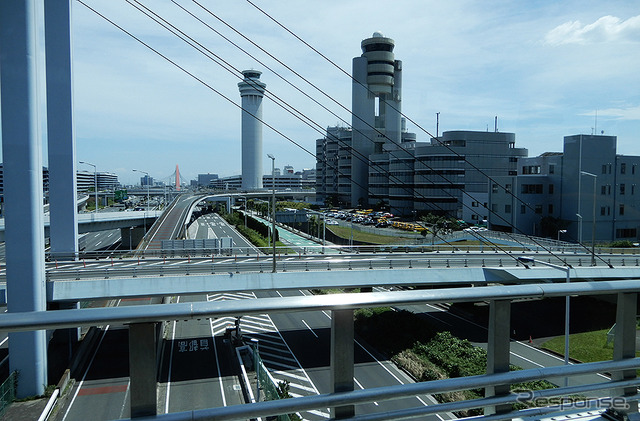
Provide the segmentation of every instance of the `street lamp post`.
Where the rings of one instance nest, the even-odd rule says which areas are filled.
[[[244,200],[244,225],[246,228],[247,224],[247,215],[248,209],[247,202],[247,198],[245,195]]]
[[[83,164],[91,166],[94,168],[94,180],[95,200],[95,211],[97,214],[98,210],[98,193],[97,172],[97,166],[91,163],[90,163],[83,161],[79,161],[80,164]]]
[[[558,230],[557,235],[557,240],[560,241],[560,234],[563,234],[567,232],[567,230],[565,229],[561,229],[563,230]]]
[[[564,328],[565,332],[564,357],[564,365],[569,366],[569,344],[570,322],[570,297],[568,294],[565,298],[565,324]],[[526,265],[528,263],[536,263],[559,270],[566,272],[566,283],[570,284],[570,271],[572,268],[570,265],[562,266],[546,262],[529,257],[523,257],[518,257],[518,261],[519,261]],[[565,377],[564,386],[568,387],[568,377]]]
[[[266,155],[272,160],[272,245],[273,261],[273,265],[272,272],[276,274],[276,242],[275,219],[275,157],[271,154]]]
[[[149,208],[150,195],[149,190],[150,179],[149,174],[148,172],[135,169],[132,171],[142,173],[146,175],[147,195],[147,201],[145,209],[144,222],[144,226],[145,234],[146,236],[146,219]]]
[[[593,196],[592,219],[592,258],[591,265],[595,267],[595,245],[596,223],[596,204],[597,182],[597,175],[584,171],[580,171],[580,175],[583,175],[593,177]]]

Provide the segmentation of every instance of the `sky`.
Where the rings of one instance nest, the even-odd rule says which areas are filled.
[[[595,132],[618,136],[618,153],[640,156],[640,10],[637,1],[548,0],[515,1],[383,1],[327,0],[313,3],[297,0],[251,0],[291,32],[282,28],[246,0],[148,1],[143,4],[228,63],[231,72],[167,31],[124,0],[82,0],[88,5],[157,51],[152,51],[77,1],[73,3],[74,114],[78,160],[94,163],[99,171],[115,172],[122,183],[139,183],[140,174],[131,170],[144,170],[157,180],[169,182],[177,164],[186,182],[201,173],[216,173],[223,177],[241,173],[239,70],[260,69],[267,90],[310,119],[308,126],[268,99],[263,100],[263,120],[279,132],[263,127],[264,170],[270,172],[269,152],[276,157],[276,166],[292,165],[296,170],[315,167],[315,140],[322,137],[325,127],[350,122],[351,80],[344,72],[350,73],[352,58],[361,55],[360,42],[377,31],[395,40],[395,58],[403,62],[402,112],[413,121],[406,126],[424,142],[436,131],[436,113],[440,113],[440,130],[494,130],[494,117],[498,115],[498,131],[516,133],[516,146],[527,148],[531,157],[547,151],[562,151],[562,136]],[[253,55],[254,59],[216,33],[214,29]],[[333,65],[295,37],[292,33],[332,61]],[[185,12],[176,3],[197,15],[208,27]],[[297,89],[332,111],[327,112]],[[79,169],[93,170],[80,164]]]

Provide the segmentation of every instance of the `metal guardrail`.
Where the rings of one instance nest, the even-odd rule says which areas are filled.
[[[18,378],[18,374],[15,370],[9,374],[9,376],[0,386],[0,417],[9,405],[15,400],[17,385]]]
[[[109,324],[114,322],[129,323],[133,326],[148,326],[153,339],[154,323],[167,320],[195,320],[205,318],[270,313],[329,310],[334,314],[332,341],[350,340],[340,332],[352,329],[353,309],[365,307],[406,305],[426,303],[489,301],[491,306],[489,326],[489,343],[488,358],[490,367],[508,366],[509,326],[503,317],[498,324],[500,309],[508,309],[513,299],[585,295],[618,294],[618,301],[616,339],[614,345],[614,360],[601,362],[507,372],[496,371],[485,375],[341,392],[273,401],[160,415],[151,414],[147,419],[170,420],[214,419],[221,420],[244,419],[329,407],[348,411],[358,404],[425,394],[485,387],[496,391],[481,399],[405,409],[391,413],[355,416],[349,415],[341,417],[355,420],[396,419],[477,407],[502,406],[516,400],[518,396],[498,390],[506,385],[539,379],[605,372],[613,373],[612,381],[536,392],[540,396],[566,396],[587,391],[615,389],[611,396],[624,396],[624,402],[638,400],[637,388],[640,383],[634,371],[640,367],[640,359],[635,357],[635,345],[637,294],[640,289],[640,281],[618,281],[614,282],[562,284],[544,284],[441,289],[313,296],[267,298],[251,300],[237,300],[107,308],[98,308],[49,312],[11,313],[0,315],[0,329],[8,331],[21,331]],[[138,341],[130,340],[130,358],[155,358],[155,347],[142,346]],[[354,360],[353,355],[340,358],[332,358],[331,373],[352,373]],[[136,396],[133,389],[155,390],[155,375],[150,378],[140,378],[131,374],[131,396]],[[553,411],[559,408],[544,408],[489,416],[487,420],[510,419],[533,413],[543,413]],[[141,402],[131,401],[132,410],[142,407],[157,408],[154,402]],[[332,349],[350,349],[345,343],[332,345]]]
[[[481,254],[460,253],[444,255],[429,253],[364,253],[357,255],[346,256],[334,255],[330,256],[316,255],[281,255],[276,262],[276,271],[281,272],[291,272],[341,270],[429,269],[464,268],[468,267],[485,268],[523,267],[515,255],[506,255],[493,253]],[[161,276],[206,275],[237,273],[255,273],[272,272],[272,257],[263,254],[239,258],[230,256],[222,257],[167,259],[144,259],[118,261],[106,267],[95,268],[82,262],[78,262],[71,267],[49,267],[46,272],[46,281],[150,277]],[[640,256],[614,255],[605,259],[605,263],[595,267],[608,268],[607,264],[616,267],[640,267]],[[565,255],[563,260],[548,257],[547,260],[562,264],[569,264],[575,267],[590,267],[590,257],[586,255]],[[0,274],[0,282],[4,276]]]

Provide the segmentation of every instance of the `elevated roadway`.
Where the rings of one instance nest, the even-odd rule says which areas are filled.
[[[272,273],[272,258],[258,253],[254,255],[106,260],[49,264],[47,270],[48,301],[84,300],[111,297],[129,298],[143,296],[159,296],[175,294],[195,294],[221,292],[326,288],[350,288],[393,285],[410,286],[425,286],[509,284],[543,282],[565,282],[566,272],[542,266],[525,268],[511,257],[501,257],[493,254],[469,253],[448,255],[431,253],[392,253],[325,255],[284,255],[276,258],[276,273]],[[588,261],[588,256],[573,255],[565,258],[574,268],[571,272],[571,281],[590,281],[633,279],[640,279],[640,267],[636,266],[636,258],[625,256],[614,256],[608,259],[615,266],[580,266],[581,262]],[[536,256],[547,261],[551,257]]]

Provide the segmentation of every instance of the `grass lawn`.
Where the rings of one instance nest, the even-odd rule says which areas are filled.
[[[415,239],[380,235],[360,231],[353,229],[353,239],[356,241],[360,241],[373,244],[404,244],[408,242],[414,243]],[[327,226],[327,229],[331,231],[336,235],[343,238],[348,239],[350,238],[351,228],[338,226]]]
[[[608,329],[574,334],[570,334],[570,339],[569,354],[571,358],[584,362],[593,362],[613,359],[613,341],[607,345],[606,341]],[[556,352],[561,355],[564,355],[564,336],[560,336],[552,339],[542,344],[542,346]],[[636,356],[640,356],[640,352],[636,351]]]

